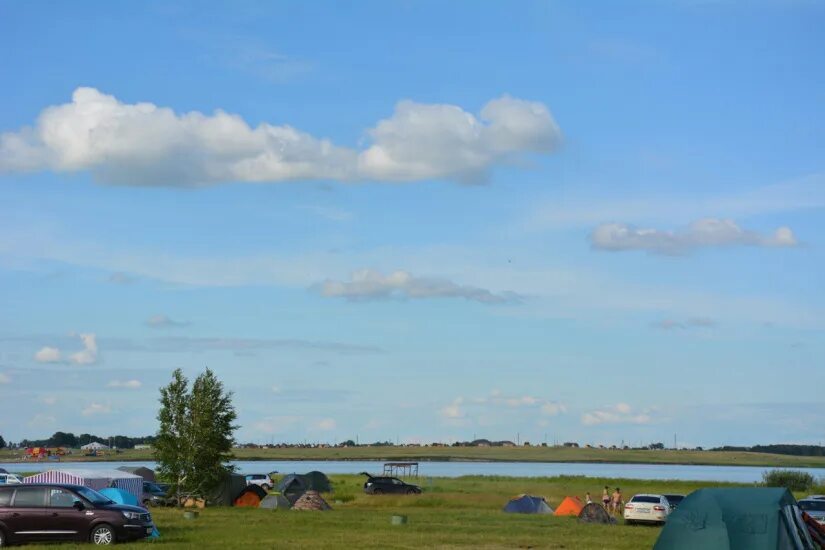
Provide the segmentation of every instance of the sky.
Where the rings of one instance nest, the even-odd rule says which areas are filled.
[[[276,2],[1,2],[0,7],[0,259],[0,435],[9,441],[47,437],[54,432],[141,435],[155,433],[159,391],[178,367],[191,379],[210,367],[234,394],[241,442],[452,441],[479,437],[548,443],[722,445],[825,441],[825,155],[825,4],[820,1],[437,2],[419,1],[336,3]]]

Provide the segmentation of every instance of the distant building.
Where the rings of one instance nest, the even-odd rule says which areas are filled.
[[[91,451],[110,450],[109,446],[96,442],[91,442],[91,443],[81,446],[81,450],[86,451]]]
[[[147,450],[152,448],[152,446],[147,444],[138,444],[134,446],[135,451],[136,450]]]

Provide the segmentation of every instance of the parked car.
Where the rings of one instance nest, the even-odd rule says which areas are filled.
[[[374,477],[368,474],[364,474],[368,476],[364,486],[364,492],[367,494],[379,495],[377,494],[421,494],[422,490],[419,486],[407,483],[395,477]]]
[[[0,486],[0,547],[12,543],[55,541],[87,541],[97,545],[109,545],[118,542],[142,539],[152,534],[154,526],[150,513],[144,508],[117,504],[94,490],[82,486],[63,484],[28,484],[11,486]]]
[[[5,484],[21,484],[23,479],[14,474],[6,473],[2,473],[0,476],[0,485]]]
[[[670,508],[670,513],[676,510],[679,504],[685,497],[685,495],[677,494],[666,494],[662,496],[664,496],[667,500],[669,504]]]
[[[144,506],[165,506],[169,504],[168,494],[169,486],[164,487],[156,483],[148,481],[143,481],[143,489],[142,502]]]
[[[799,508],[807,513],[819,523],[825,525],[825,499],[806,498],[798,501]]]
[[[246,485],[250,485],[254,484],[259,486],[266,491],[269,491],[273,485],[271,479],[268,474],[249,474],[245,476],[246,481]]]
[[[629,525],[636,523],[665,523],[670,512],[670,505],[666,497],[662,495],[650,494],[639,494],[632,497],[629,502],[625,505],[624,512],[625,523]]]
[[[805,498],[809,499],[820,500],[825,500],[825,495],[809,495],[809,496]]]

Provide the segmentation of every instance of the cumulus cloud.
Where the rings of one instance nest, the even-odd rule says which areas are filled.
[[[46,363],[56,363],[62,361],[61,353],[59,349],[53,347],[45,346],[39,350],[35,353],[34,358],[37,362]]]
[[[609,251],[643,250],[650,253],[674,255],[686,253],[698,248],[711,247],[749,246],[766,247],[793,247],[799,244],[790,227],[779,227],[771,235],[764,235],[757,232],[744,229],[731,220],[712,218],[704,218],[694,222],[682,231],[672,231],[642,228],[620,223],[605,223],[596,227],[589,237],[593,249]]]
[[[467,400],[462,397],[458,397],[440,410],[440,415],[447,419],[463,419],[466,415],[466,408],[471,407],[479,408],[493,406],[514,409],[531,408],[536,409],[546,416],[556,416],[567,412],[567,406],[560,402],[545,399],[531,395],[506,395],[498,390],[494,390],[487,396],[477,397]]]
[[[448,179],[461,182],[482,181],[493,167],[527,153],[548,154],[561,142],[561,132],[546,105],[505,96],[489,101],[477,117],[457,106],[399,101],[392,116],[366,131],[372,142],[362,149],[342,147],[287,125],[260,124],[254,128],[239,116],[218,110],[210,115],[197,112],[179,113],[150,103],[125,103],[94,88],[82,87],[75,90],[71,102],[44,108],[34,126],[0,134],[0,171],[21,171],[90,172],[101,182],[126,185],[198,186],[233,181],[256,182],[326,179],[341,181],[371,180],[408,181],[427,179]]]
[[[651,422],[652,418],[649,411],[635,412],[631,406],[625,403],[619,403],[614,406],[591,411],[584,413],[581,417],[582,424],[589,426],[593,426],[605,424],[647,424]]]
[[[336,421],[331,418],[325,418],[316,423],[316,428],[320,430],[327,431],[336,429],[337,425]]]
[[[142,383],[138,380],[133,379],[131,380],[113,380],[108,383],[106,387],[113,388],[134,389],[138,389],[142,387]]]
[[[302,418],[298,416],[290,416],[272,416],[262,418],[252,424],[252,428],[257,432],[269,435],[271,435],[285,432],[296,425]]]
[[[11,382],[11,377],[8,375],[4,373],[0,373],[0,384],[10,384]]]
[[[150,317],[146,321],[146,325],[152,328],[171,328],[187,326],[189,322],[179,321],[175,320],[164,314],[157,314]]]
[[[451,403],[440,410],[440,415],[447,419],[460,419],[464,417],[465,413],[462,407],[464,401],[462,397],[458,397]]]
[[[316,287],[322,295],[330,297],[341,297],[356,301],[376,300],[397,298],[408,299],[441,298],[461,298],[486,304],[496,304],[519,302],[519,296],[513,292],[495,293],[486,289],[458,284],[446,279],[419,277],[405,271],[396,271],[385,275],[381,272],[369,268],[352,273],[349,281],[341,281],[327,280]]]
[[[92,402],[86,407],[82,411],[82,416],[89,416],[109,414],[111,411],[111,405]]]
[[[82,350],[69,354],[68,359],[64,358],[64,354],[59,348],[46,346],[37,351],[34,355],[35,361],[42,363],[70,363],[78,365],[87,365],[96,363],[98,360],[98,349],[96,335],[92,333],[83,333],[76,335],[81,341],[83,348]]]
[[[40,400],[43,404],[51,406],[56,404],[58,400],[55,396],[43,396]]]

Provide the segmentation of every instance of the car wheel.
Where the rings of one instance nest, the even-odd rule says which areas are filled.
[[[632,520],[626,519],[625,521],[625,525],[631,526],[635,524],[634,523]]]
[[[147,508],[152,505],[152,501],[148,499],[147,499],[143,501],[142,504],[144,508]]]
[[[90,543],[97,545],[110,545],[115,543],[115,534],[113,528],[107,524],[102,524],[95,527],[92,531],[90,539]]]
[[[374,489],[373,492],[374,495],[379,495],[383,494],[383,491],[380,489]]]
[[[412,495],[417,494],[417,491],[415,489],[411,488],[409,488],[406,492],[407,495]]]
[[[4,532],[1,529],[0,531],[0,547],[4,547],[8,544],[6,544],[6,540]]]

